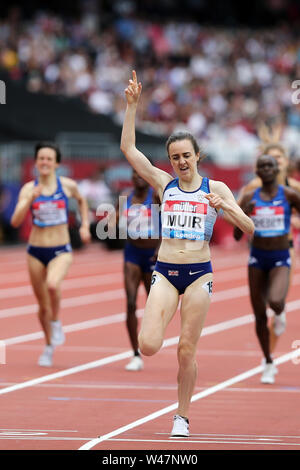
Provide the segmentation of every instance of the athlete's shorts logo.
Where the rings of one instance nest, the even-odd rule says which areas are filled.
[[[205,270],[201,270],[193,272],[190,270],[189,273],[189,275],[194,275],[202,272]]]

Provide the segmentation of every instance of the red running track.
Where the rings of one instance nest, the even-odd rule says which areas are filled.
[[[55,351],[53,368],[42,368],[36,364],[44,344],[36,314],[37,308],[26,269],[25,246],[0,249],[1,280],[0,303],[1,340],[5,342],[6,364],[0,364],[0,391],[1,409],[0,450],[73,450],[82,449],[105,450],[246,450],[300,450],[299,418],[300,368],[299,348],[300,342],[300,301],[299,296],[300,268],[296,266],[288,298],[287,330],[279,341],[274,355],[279,371],[274,385],[264,385],[260,383],[262,357],[255,334],[247,283],[247,248],[240,244],[232,250],[213,247],[214,287],[213,299],[198,349],[199,374],[190,414],[190,438],[169,438],[177,398],[176,383],[177,366],[176,355],[176,344],[179,331],[179,315],[175,316],[168,328],[164,346],[158,354],[145,360],[145,369],[136,373],[123,370],[131,354],[124,321],[125,301],[122,274],[122,251],[108,252],[102,245],[94,244],[74,253],[74,262],[64,283],[61,316],[67,341]],[[145,292],[140,287],[138,302],[140,316],[145,302]]]

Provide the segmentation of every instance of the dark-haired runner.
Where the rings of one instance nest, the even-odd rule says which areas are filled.
[[[254,224],[244,213],[237,204],[229,188],[222,182],[209,180],[199,174],[197,166],[203,156],[193,136],[188,133],[178,133],[168,138],[167,147],[169,159],[177,178],[153,166],[146,156],[137,149],[135,143],[135,115],[142,87],[133,71],[133,77],[125,91],[127,103],[121,138],[121,149],[129,162],[140,176],[148,182],[157,192],[161,201],[162,239],[158,254],[158,258],[152,278],[152,284],[145,309],[139,336],[139,346],[142,354],[150,356],[158,352],[162,346],[166,328],[177,309],[180,295],[182,294],[180,310],[181,318],[181,328],[177,354],[179,366],[178,375],[178,407],[173,423],[172,436],[189,436],[189,407],[197,376],[196,348],[209,306],[212,289],[212,271],[209,244],[218,210],[223,209],[225,218],[248,234],[253,234]]]
[[[61,284],[67,273],[72,261],[72,251],[68,227],[68,198],[74,198],[78,201],[81,218],[80,236],[84,242],[88,242],[90,238],[87,203],[78,190],[76,182],[69,178],[56,176],[56,170],[61,160],[61,155],[58,147],[51,143],[41,143],[36,145],[35,154],[35,167],[38,173],[38,178],[25,184],[21,189],[16,207],[11,219],[11,224],[15,227],[19,227],[24,220],[29,210],[31,210],[33,223],[29,238],[27,253],[28,268],[33,289],[39,305],[38,317],[44,333],[46,346],[38,362],[40,366],[50,367],[53,362],[53,354],[55,346],[64,343],[64,335],[61,323],[58,317],[61,297]]]

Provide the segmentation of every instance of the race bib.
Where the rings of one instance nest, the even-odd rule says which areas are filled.
[[[207,209],[208,205],[202,202],[192,201],[185,201],[175,200],[166,202],[164,206],[162,225],[162,236],[169,238],[189,239],[194,240],[204,240],[205,224],[205,219],[207,215]]]
[[[250,218],[254,221],[255,229],[258,232],[266,233],[270,231],[274,232],[278,232],[279,234],[285,230],[284,215],[284,208],[281,206],[275,207],[271,207],[256,207],[252,213]]]
[[[153,286],[153,285],[158,283],[162,279],[160,275],[159,277],[159,274],[155,273],[153,275],[152,273],[151,282],[151,286]]]
[[[57,224],[62,224],[67,223],[66,210],[66,205],[64,200],[58,200],[56,201],[38,202],[34,203],[32,207],[34,219],[38,221],[43,224],[50,224],[48,225]]]
[[[205,283],[202,286],[203,289],[208,293],[209,297],[211,297],[213,292],[213,281],[209,281]]]

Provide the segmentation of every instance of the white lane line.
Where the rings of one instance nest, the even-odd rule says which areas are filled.
[[[208,439],[213,438],[217,439],[220,438],[234,438],[238,439],[243,438],[247,438],[250,440],[254,439],[265,440],[270,440],[268,439],[275,440],[289,439],[300,439],[300,436],[282,435],[262,435],[234,434],[235,435],[229,434],[219,434],[211,433],[205,434],[193,433],[193,437],[208,438]],[[169,435],[169,433],[154,433],[161,435],[166,434],[164,435]]]
[[[153,390],[153,384],[145,385],[140,385],[137,383],[130,385],[121,383],[115,384],[108,383],[103,385],[101,384],[91,384],[85,383],[81,384],[65,383],[67,384],[49,383],[42,384],[37,384],[36,387],[46,388],[75,389],[79,389],[104,390]],[[167,386],[161,386],[155,385],[155,390],[170,391],[177,390],[177,386],[173,385]],[[7,386],[16,385],[16,382],[2,382],[1,380],[0,385]],[[197,390],[203,390],[203,387],[196,387]]]
[[[299,394],[300,388],[300,387],[291,388],[287,387],[277,388],[258,388],[238,387],[234,387],[226,389],[226,392],[250,393],[276,393],[291,394],[295,393]]]
[[[121,299],[125,298],[125,293],[124,288],[121,289],[111,290],[96,294],[91,294],[63,299],[62,298],[61,305],[62,308],[67,307],[65,308],[71,307],[84,306],[98,303],[108,301],[113,301],[117,299]],[[4,318],[30,314],[35,314],[37,310],[37,303],[28,305],[3,309],[0,310],[0,318]]]
[[[98,444],[104,441],[121,434],[129,430],[142,425],[177,409],[178,403],[176,403],[150,414],[127,425],[121,427],[104,435],[94,439],[80,447],[78,450],[89,450]],[[231,385],[247,379],[263,371],[263,366],[258,366],[243,373],[229,379],[198,393],[193,395],[191,401],[193,402],[213,394],[230,386]],[[274,362],[278,365],[300,356],[300,348],[276,359]]]
[[[115,314],[107,316],[97,319],[89,320],[68,325],[63,327],[63,332],[67,333],[84,330],[101,326],[108,325],[115,323],[124,322],[126,317],[125,311],[121,313]],[[5,345],[10,345],[22,343],[39,339],[44,337],[44,332],[35,332],[28,334],[10,338],[4,340]],[[141,316],[143,309],[137,309],[137,316]]]
[[[33,437],[25,436],[27,437],[21,436],[14,436],[16,437],[10,436],[1,436],[0,434],[0,440],[36,440],[42,440],[57,441],[55,440],[64,441],[83,441],[87,440],[87,441],[91,438],[79,437],[64,437],[60,436],[56,437],[45,436],[41,437],[37,436],[37,435]]]
[[[173,444],[178,443],[182,444],[183,442],[187,444],[208,444],[235,445],[270,446],[279,446],[286,447],[291,446],[295,447],[300,446],[300,444],[296,443],[282,442],[274,442],[242,441],[237,441],[201,440],[195,440],[183,438],[182,439],[178,438],[176,439],[172,438],[172,440],[136,439],[109,439],[111,441],[140,442],[163,443]],[[38,436],[28,437],[18,436],[12,437],[0,436],[0,440],[27,440],[54,441],[88,441],[92,438],[80,437],[73,438],[71,437],[62,437]]]
[[[63,331],[67,333],[70,332],[78,331],[121,322],[125,320],[126,316],[125,312],[115,314],[97,319],[89,320],[64,326]],[[202,332],[201,336],[204,336],[247,324],[253,322],[254,318],[252,314],[249,314],[242,317],[239,317],[235,319],[229,320],[205,327]],[[36,332],[28,334],[9,338],[3,340],[6,346],[27,342],[36,340],[44,337],[43,332]],[[171,338],[164,340],[163,347],[177,344],[179,336]],[[137,316],[141,317],[143,313],[143,309],[137,309]],[[297,306],[300,307],[300,300]]]
[[[140,385],[136,383],[130,385],[121,383],[117,384],[92,384],[84,383],[80,384],[66,383],[64,384],[54,383],[35,384],[36,387],[47,388],[54,389],[52,388],[67,389],[78,389],[105,390],[153,390],[153,384],[145,385]],[[299,394],[299,387],[294,389],[284,388],[260,388],[238,387],[231,387],[223,390],[227,393],[268,393],[295,394]],[[173,385],[167,386],[163,386],[155,385],[155,390],[170,391],[177,391],[177,386]],[[14,382],[2,382],[1,380],[0,385],[5,386],[10,386],[17,384]],[[205,387],[195,387],[195,390],[205,390]],[[161,433],[155,433],[158,434],[163,434]]]
[[[14,391],[30,387],[44,382],[53,380],[87,370],[102,366],[108,364],[126,359],[132,356],[132,350],[122,353],[97,360],[81,365],[77,366],[58,372],[50,374],[40,377],[24,382],[16,384],[12,386],[0,389],[0,395],[6,394]]]
[[[87,276],[79,278],[65,279],[63,282],[63,291],[87,287],[92,287],[97,286],[102,287],[103,285],[118,282],[123,282],[123,275],[119,272],[107,274],[91,276]],[[31,285],[28,284],[26,285],[10,288],[0,289],[0,299],[9,298],[23,297],[33,295],[33,291]]]
[[[24,429],[4,428],[0,428],[0,431],[15,432],[45,432],[47,433],[52,432],[71,433],[76,433],[79,431],[77,430],[61,430],[37,429]]]
[[[8,272],[5,274],[0,274],[0,285],[7,284],[15,284],[19,283],[23,284],[25,283],[30,285],[30,279],[28,269],[24,269],[10,272]],[[70,270],[66,278],[67,279],[75,279],[80,277],[78,274],[79,272],[82,277],[90,276],[90,266],[85,266],[87,265],[81,263],[77,263],[77,265],[73,262],[71,266]],[[99,272],[99,261],[96,265],[97,269],[95,269],[94,275],[101,275]],[[121,272],[122,266],[120,263],[120,266],[117,266],[118,271],[115,272]],[[108,262],[109,265],[116,264]]]
[[[183,438],[182,439],[178,438],[176,439],[173,438],[168,440],[140,439],[109,439],[109,441],[124,442],[140,442],[163,443],[175,443],[198,444],[226,444],[231,445],[235,444],[244,445],[261,445],[268,446],[266,445],[287,446],[300,446],[300,443],[278,442],[271,442],[267,441],[261,442],[257,441],[229,440],[228,441],[224,440],[207,440],[203,439],[195,440]],[[84,450],[83,447],[78,450]],[[190,436],[193,437],[193,435]]]
[[[221,441],[252,441],[254,442],[263,440],[264,441],[275,441],[280,443],[281,439],[273,439],[251,438],[250,436],[246,437],[234,436],[236,437],[207,437],[209,436],[201,437],[196,434],[191,434],[191,437],[195,439],[199,436],[198,438],[200,443],[202,441],[201,440],[205,439],[210,441],[211,440],[215,441],[217,439]],[[120,438],[116,438],[114,439],[110,439],[110,441],[130,441],[131,439]],[[133,442],[137,441],[147,441],[149,440],[147,439],[137,439],[136,438],[132,439]],[[162,441],[165,442],[170,442],[170,440],[166,441]],[[172,438],[172,442],[174,441]]]

